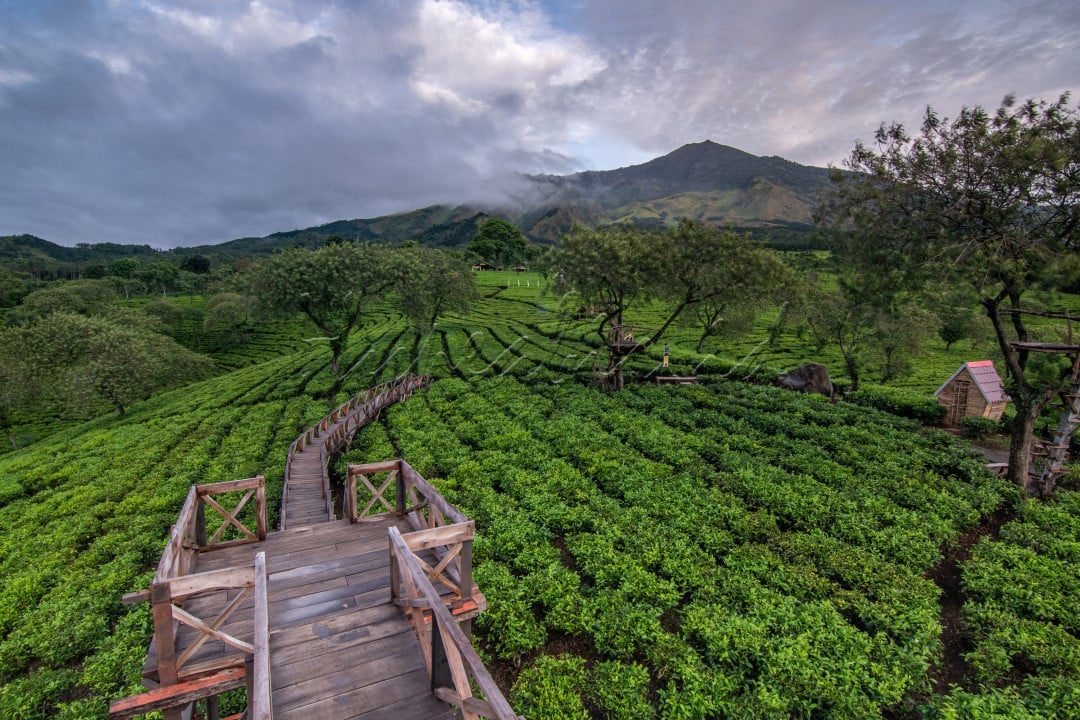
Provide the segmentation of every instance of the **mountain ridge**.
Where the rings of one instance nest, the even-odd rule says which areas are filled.
[[[97,261],[125,255],[161,252],[164,257],[203,254],[225,261],[271,252],[294,245],[316,247],[334,235],[351,240],[395,244],[410,240],[437,247],[464,247],[487,217],[500,217],[516,224],[533,242],[554,243],[576,225],[595,226],[626,222],[645,228],[671,225],[684,216],[711,225],[726,225],[766,237],[772,232],[809,236],[816,195],[829,185],[829,169],[802,165],[777,156],[759,156],[708,140],[687,144],[650,161],[611,170],[589,170],[567,175],[522,175],[530,199],[515,207],[493,207],[474,205],[435,205],[385,216],[332,221],[315,226],[209,244],[158,251],[140,245],[138,251],[107,243],[63,247],[29,235],[0,237],[0,262],[6,253],[28,253],[66,263]]]

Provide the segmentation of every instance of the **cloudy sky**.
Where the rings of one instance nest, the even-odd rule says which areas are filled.
[[[0,0],[0,235],[28,233],[62,244],[108,241],[170,247],[219,242],[347,218],[371,217],[442,202],[497,201],[512,187],[514,172],[562,173],[633,165],[704,139],[807,164],[840,164],[857,139],[869,140],[880,122],[897,120],[915,126],[927,103],[950,118],[965,104],[996,108],[1003,96],[1054,98],[1066,91],[1080,92],[1080,4],[1074,0],[787,0],[203,0]]]

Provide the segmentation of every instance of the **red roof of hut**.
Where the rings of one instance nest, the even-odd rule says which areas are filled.
[[[934,393],[935,397],[958,376],[966,367],[985,400],[989,403],[1008,402],[1010,398],[1005,391],[1004,385],[991,360],[969,361],[962,366]]]

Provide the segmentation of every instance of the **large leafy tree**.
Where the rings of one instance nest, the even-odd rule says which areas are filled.
[[[467,312],[471,303],[478,296],[471,267],[459,255],[443,250],[423,247],[413,244],[400,249],[396,269],[395,295],[402,310],[416,328],[423,332],[430,331],[438,318],[448,312]]]
[[[519,260],[525,256],[528,245],[528,241],[520,229],[511,223],[500,218],[491,218],[483,223],[470,241],[467,248],[469,252],[473,253],[482,259],[501,268],[506,263]]]
[[[350,335],[360,324],[365,310],[385,295],[398,278],[393,252],[382,246],[339,242],[315,250],[294,248],[264,259],[252,269],[252,291],[262,309],[272,315],[290,317],[300,313],[315,327],[330,347],[332,368],[336,375],[340,375],[340,358]]]
[[[53,312],[65,311],[85,315],[101,315],[109,311],[116,297],[116,292],[112,284],[106,280],[82,280],[56,283],[30,293],[24,297],[13,316],[19,322],[47,316]]]
[[[623,387],[622,365],[631,356],[658,342],[670,326],[686,312],[697,310],[715,317],[727,307],[752,302],[760,294],[771,292],[785,275],[785,270],[775,258],[768,258],[746,238],[730,231],[711,228],[684,218],[676,227],[660,232],[646,232],[624,225],[593,229],[578,228],[564,238],[551,260],[559,279],[579,294],[582,303],[594,307],[599,315],[598,334],[608,344],[617,333],[614,328],[624,328],[627,311],[656,298],[666,301],[668,310],[660,328],[634,337],[631,344],[620,347],[613,362],[614,387]],[[753,273],[748,279],[741,275]]]
[[[122,415],[132,403],[148,398],[154,392],[208,376],[213,368],[209,359],[184,348],[171,339],[138,322],[135,315],[118,318],[99,316],[92,317],[65,312],[55,312],[35,322],[6,330],[0,340],[4,348],[5,382],[2,404],[10,411],[34,412],[52,410],[79,417],[92,416],[104,406],[110,406]]]
[[[878,292],[887,295],[925,286],[928,281],[954,282],[970,288],[994,329],[1016,411],[1012,430],[1009,477],[1026,485],[1035,421],[1049,402],[1075,379],[1075,367],[1065,358],[1029,352],[1013,344],[1039,339],[1018,310],[1032,309],[1030,288],[1065,268],[1076,268],[1076,234],[1080,213],[1080,118],[1064,95],[1055,102],[1031,100],[1019,105],[1010,97],[992,114],[981,108],[964,108],[954,120],[947,120],[928,108],[919,134],[912,138],[900,124],[882,125],[873,145],[857,144],[847,163],[850,173],[834,172],[835,190],[823,205],[821,219],[833,232],[835,251],[864,277],[876,279]]]

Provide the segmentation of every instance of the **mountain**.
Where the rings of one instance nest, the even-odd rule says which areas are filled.
[[[589,171],[563,176],[542,175],[524,176],[529,201],[518,207],[484,208],[465,206],[433,206],[403,213],[369,219],[341,220],[310,228],[277,233],[261,238],[246,238],[218,245],[186,249],[224,259],[271,251],[293,245],[315,247],[334,235],[349,239],[394,244],[410,239],[432,246],[463,247],[487,217],[495,216],[510,220],[535,242],[554,243],[576,225],[597,226],[625,221],[645,228],[672,224],[685,216],[708,224],[732,226],[784,248],[812,247],[811,222],[817,194],[829,185],[828,169],[805,166],[775,156],[761,157],[707,140],[685,146],[646,163],[608,171]]]
[[[220,244],[186,248],[184,252],[196,252],[224,260],[265,253],[292,246],[309,247],[320,247],[328,238],[336,236],[346,239],[395,245],[410,239],[424,245],[447,247],[464,247],[489,215],[481,210],[464,206],[452,207],[439,205],[403,213],[368,219],[341,220],[309,228],[275,233],[261,238],[243,238]]]
[[[565,176],[534,176],[530,178],[539,199],[538,205],[513,218],[533,240],[554,241],[575,223],[604,224],[623,221],[645,226],[670,224],[685,216],[707,223],[749,228],[811,224],[817,194],[829,185],[828,169],[805,166],[777,157],[761,157],[709,141],[684,146],[667,155],[639,165],[608,171],[591,171]]]
[[[486,219],[495,215],[514,223],[534,242],[553,243],[577,225],[594,226],[626,222],[645,228],[667,226],[685,216],[707,224],[731,226],[786,250],[814,247],[811,222],[817,194],[829,184],[827,169],[800,165],[778,157],[761,157],[707,140],[687,145],[646,163],[608,171],[589,171],[563,176],[541,175],[523,176],[529,200],[516,207],[433,206],[378,218],[341,220],[309,228],[280,232],[263,237],[242,238],[219,244],[157,251],[149,247],[105,244],[65,248],[31,236],[0,237],[0,265],[37,275],[50,271],[57,276],[81,276],[86,265],[133,255],[175,261],[191,254],[207,255],[219,264],[292,246],[318,247],[334,236],[352,240],[396,244],[412,239],[429,246],[464,247]]]

